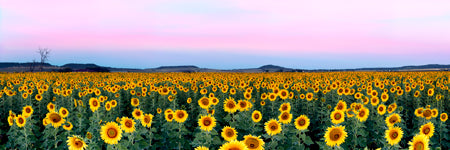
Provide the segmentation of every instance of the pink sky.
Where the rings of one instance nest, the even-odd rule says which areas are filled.
[[[280,2],[265,0],[188,0],[151,0],[135,0],[131,1],[115,0],[87,0],[69,1],[47,0],[32,1],[26,0],[0,0],[0,61],[31,61],[29,60],[18,60],[14,57],[41,46],[49,47],[56,52],[80,50],[86,50],[90,52],[113,51],[118,53],[129,51],[150,53],[154,51],[162,51],[191,53],[206,52],[220,52],[233,54],[266,57],[290,58],[295,59],[294,55],[300,55],[325,59],[324,55],[335,55],[354,56],[369,55],[380,56],[405,55],[407,61],[424,57],[431,61],[415,61],[408,63],[435,63],[450,64],[444,59],[431,59],[445,55],[450,56],[450,1],[446,0],[427,1],[419,0],[380,0],[371,2],[358,0],[340,1],[315,0],[315,1],[291,0]],[[282,65],[292,66],[292,62],[288,63],[273,61]],[[381,62],[374,62],[368,65],[378,66]],[[405,64],[394,61],[393,66]],[[57,60],[56,63],[70,63]],[[187,60],[179,63],[190,63]],[[350,64],[362,62],[346,62]]]

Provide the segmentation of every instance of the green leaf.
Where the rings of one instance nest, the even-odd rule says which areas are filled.
[[[305,141],[304,141],[306,145],[309,145],[314,144],[314,143],[309,136],[306,136],[306,137]]]

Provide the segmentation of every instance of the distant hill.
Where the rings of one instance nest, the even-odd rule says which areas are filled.
[[[34,63],[30,62],[24,63],[6,62],[0,62],[0,68],[16,67],[28,67],[32,65],[40,65],[40,63]],[[53,66],[48,63],[45,63],[41,65],[48,67],[49,67]]]
[[[66,68],[70,68],[75,70],[78,69],[84,69],[88,68],[101,67],[95,64],[82,64],[72,63],[68,63],[70,64],[66,64],[60,67]]]
[[[150,73],[155,72],[218,72],[239,72],[246,73],[269,72],[318,72],[341,71],[450,71],[450,65],[433,64],[414,66],[390,67],[359,68],[353,69],[315,69],[311,70],[299,69],[288,68],[271,64],[262,66],[257,68],[237,69],[230,69],[226,70],[206,68],[201,68],[193,65],[171,66],[162,66],[155,68],[142,69],[126,68],[118,68],[101,66],[94,64],[90,63],[86,64],[74,63],[70,63],[60,66],[55,66],[48,63],[44,63],[43,71],[70,72],[74,71],[79,72],[146,72]],[[36,65],[36,63],[27,63],[5,62],[0,62],[0,72],[29,72],[32,65]],[[35,67],[34,71],[38,71],[38,67]]]

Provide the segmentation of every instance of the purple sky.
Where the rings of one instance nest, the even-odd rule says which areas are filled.
[[[267,64],[273,64],[293,68],[316,69],[375,67],[388,67],[437,63],[450,65],[450,1],[446,0],[425,1],[421,0],[379,0],[375,1],[347,0],[342,1],[306,0],[288,0],[280,2],[265,0],[137,0],[130,1],[116,0],[82,0],[72,1],[50,0],[0,0],[0,62],[26,62],[38,58],[36,51],[40,46],[51,48],[50,63],[57,65],[68,63],[94,63],[105,66],[140,68],[150,68],[165,65],[195,65],[202,67],[225,69],[258,67]]]

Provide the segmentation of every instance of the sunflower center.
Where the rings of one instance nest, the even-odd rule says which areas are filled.
[[[234,136],[234,132],[231,130],[227,130],[226,134],[228,138],[229,137],[230,137]]]
[[[209,126],[211,123],[212,122],[208,119],[207,119],[203,121],[203,123],[205,126]]]
[[[278,129],[278,125],[276,123],[272,123],[270,126],[270,129],[274,130]]]
[[[245,143],[248,147],[250,149],[256,149],[259,145],[259,141],[257,139],[253,138],[250,138],[246,140]]]
[[[333,129],[330,134],[330,139],[333,141],[338,141],[341,136],[340,134],[341,134],[340,130],[338,129]]]
[[[26,108],[26,112],[29,113],[31,112],[31,109],[30,108]]]
[[[134,114],[136,114],[136,116],[140,116],[142,114],[138,111]]]
[[[133,127],[132,126],[132,122],[129,120],[128,119],[125,123],[125,126],[129,128]]]
[[[424,148],[424,143],[420,142],[418,142],[414,145],[414,149],[417,150],[423,150]]]
[[[343,108],[343,106],[342,105],[338,105],[337,109],[338,108],[340,110],[344,109]]]
[[[391,138],[394,139],[398,137],[398,133],[397,132],[393,132],[392,134],[391,132]]]
[[[19,122],[20,124],[24,123],[24,122],[23,118],[19,118]]]
[[[430,132],[430,128],[426,127],[423,131],[424,134],[428,134]]]
[[[150,122],[150,118],[149,117],[145,117],[144,120],[145,123],[149,123]]]
[[[76,148],[80,148],[84,145],[83,144],[80,140],[76,140],[74,143]]]
[[[178,116],[179,118],[183,118],[184,117],[184,113],[178,113]]]
[[[304,123],[306,123],[304,119],[301,119],[298,121],[298,125],[302,126],[306,124]]]
[[[172,113],[171,115],[170,113],[168,116],[169,119],[172,119],[173,117]]]
[[[98,104],[98,102],[97,101],[93,101],[93,105],[95,108]]]
[[[394,123],[397,122],[397,117],[394,116],[390,118],[389,121],[390,123]]]
[[[423,116],[426,117],[430,117],[432,113],[430,110],[426,110],[423,112]]]
[[[288,118],[288,114],[284,113],[283,112],[282,118],[283,120],[287,120]]]
[[[241,102],[240,105],[243,109],[244,108],[246,107],[246,103],[245,102]]]
[[[260,115],[259,117],[259,114],[255,114],[254,117],[254,119],[259,119]]]
[[[228,108],[234,108],[235,106],[232,102],[228,102],[227,105]]]
[[[446,115],[441,115],[443,116],[440,118],[445,119],[448,117]]]
[[[383,111],[385,109],[383,107],[379,107],[379,111]]]
[[[336,120],[342,119],[341,118],[341,114],[340,113],[336,113],[334,116]]]
[[[110,138],[115,138],[117,136],[117,132],[119,132],[114,128],[110,128],[108,129],[107,130],[107,136]]]
[[[286,105],[285,104],[282,108],[283,112],[284,111],[288,109]]]
[[[51,118],[52,122],[56,123],[60,121],[61,120],[61,116],[57,115],[59,114],[54,113],[50,115],[50,120]]]
[[[365,115],[365,111],[360,111],[359,116],[362,117]]]
[[[62,113],[64,115],[68,112],[65,110],[63,110]]]

